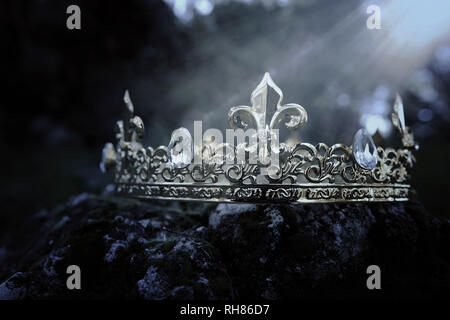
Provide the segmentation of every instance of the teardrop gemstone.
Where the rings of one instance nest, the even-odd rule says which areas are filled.
[[[185,128],[179,128],[173,131],[170,142],[168,146],[168,154],[169,162],[176,168],[184,168],[188,166],[191,162],[193,157],[193,152],[192,137],[189,131]]]
[[[100,164],[100,170],[104,173],[115,167],[116,162],[117,158],[117,154],[114,147],[112,143],[106,143],[102,151],[102,158]]]
[[[352,146],[354,159],[362,169],[371,170],[376,167],[378,158],[378,156],[375,144],[370,134],[364,129],[359,129],[356,133],[354,137]]]

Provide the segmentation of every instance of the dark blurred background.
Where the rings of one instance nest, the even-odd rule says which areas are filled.
[[[204,127],[226,128],[226,113],[232,105],[249,104],[250,93],[267,70],[285,94],[285,102],[299,103],[307,109],[310,121],[298,131],[298,137],[313,143],[319,142],[351,144],[353,134],[362,126],[377,135],[379,143],[399,143],[390,121],[391,109],[397,90],[404,99],[407,125],[411,126],[420,145],[413,181],[418,197],[433,215],[450,218],[448,195],[450,172],[450,2],[445,0],[427,1],[235,0],[173,0],[79,1],[13,0],[0,3],[1,73],[3,77],[0,118],[0,137],[2,169],[0,227],[0,262],[6,249],[8,235],[26,227],[27,218],[41,210],[46,210],[81,192],[101,192],[110,180],[99,172],[101,149],[105,142],[114,142],[114,123],[122,117],[124,90],[129,89],[137,113],[146,124],[146,143],[153,146],[168,144],[171,131],[183,125],[191,130],[194,120],[204,120]],[[71,3],[81,7],[81,30],[68,30],[66,9]],[[381,30],[368,30],[366,8],[373,4],[381,6]]]

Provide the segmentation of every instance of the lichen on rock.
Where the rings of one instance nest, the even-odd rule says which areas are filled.
[[[3,272],[0,278],[0,299],[89,298],[96,299],[118,298],[133,299],[221,299],[254,298],[278,299],[293,298],[368,297],[381,294],[385,297],[428,297],[448,295],[449,281],[446,275],[436,270],[449,270],[448,242],[450,231],[450,222],[430,217],[418,203],[408,203],[295,205],[269,204],[205,204],[180,202],[140,201],[105,195],[82,194],[51,211],[39,214],[36,224],[40,236],[22,258],[20,263],[9,262],[11,273]],[[383,272],[383,293],[370,292],[366,286],[366,268],[372,264],[378,264]],[[72,264],[80,266],[82,273],[82,290],[68,290],[66,286],[66,268]]]

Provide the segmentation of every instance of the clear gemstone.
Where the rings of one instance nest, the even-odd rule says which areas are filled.
[[[353,151],[354,158],[358,165],[367,170],[371,170],[376,167],[377,162],[378,158],[376,147],[374,142],[372,138],[368,132],[364,129],[360,129],[355,134],[352,147]]]
[[[113,168],[115,166],[116,158],[117,157],[115,149],[112,143],[106,143],[102,151],[102,158],[100,164],[100,170],[104,173],[109,170]]]
[[[168,147],[168,151],[169,161],[175,168],[184,168],[188,166],[191,162],[193,157],[193,150],[192,137],[189,131],[185,128],[180,128],[173,131],[170,142]]]

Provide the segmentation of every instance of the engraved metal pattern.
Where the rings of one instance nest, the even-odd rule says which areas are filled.
[[[353,158],[352,148],[342,144],[327,145],[321,142],[315,145],[304,142],[294,145],[280,143],[280,164],[264,176],[260,175],[261,169],[272,164],[226,164],[226,155],[218,152],[219,148],[234,148],[235,154],[242,145],[232,146],[225,144],[203,146],[203,162],[199,164],[191,164],[184,168],[175,168],[168,160],[168,150],[166,146],[161,146],[154,149],[150,147],[145,148],[141,142],[144,132],[143,120],[133,114],[134,109],[127,91],[124,98],[127,108],[126,119],[117,122],[116,131],[117,144],[115,150],[109,143],[106,147],[103,168],[115,168],[116,194],[147,199],[177,199],[199,201],[238,202],[281,202],[302,203],[368,201],[407,201],[409,192],[408,171],[415,162],[410,143],[403,149],[377,147],[378,159],[376,167],[370,171],[360,167]],[[307,115],[303,107],[293,104],[281,105],[283,94],[267,74],[252,94],[252,107],[243,106],[232,108],[230,112],[230,124],[236,128],[266,128],[279,125],[286,118],[286,127],[297,127],[306,121]],[[279,98],[270,125],[266,124],[266,105],[265,95],[268,87],[273,87]],[[404,122],[395,110],[393,121],[399,130],[405,130]],[[223,163],[218,162],[218,155],[223,159]]]

